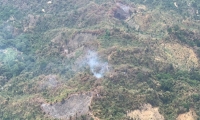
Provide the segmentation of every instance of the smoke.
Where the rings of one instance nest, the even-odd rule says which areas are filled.
[[[124,12],[129,13],[130,7],[125,5],[121,3],[117,3],[117,7],[118,5]]]
[[[106,72],[108,72],[108,64],[107,62],[103,62],[102,59],[101,61],[97,53],[93,51],[88,50],[90,51],[87,52],[86,59],[86,65],[88,65],[90,69],[90,70],[94,75],[96,78],[100,78],[103,77]]]

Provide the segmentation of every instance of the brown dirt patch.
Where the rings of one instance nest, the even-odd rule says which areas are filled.
[[[157,108],[151,108],[153,107],[149,104],[144,104],[141,108],[140,110],[135,110],[127,114],[127,116],[129,116],[131,118],[139,120],[164,120],[164,117],[160,114],[158,110],[160,108],[155,107]]]
[[[163,43],[159,45],[159,49],[156,54],[160,54],[154,58],[156,59],[154,60],[170,63],[172,63],[175,68],[177,68],[185,70],[185,69],[187,70],[193,67],[197,67],[199,66],[198,59],[197,55],[195,53],[192,48],[176,43],[175,44],[167,43],[165,44]]]
[[[197,116],[194,110],[192,109],[190,109],[190,111],[186,113],[181,114],[175,119],[178,120],[196,120],[197,118]]]
[[[150,14],[137,14],[134,18],[135,22],[140,26],[140,30],[143,30],[141,31],[146,30],[149,28],[150,24],[152,21],[152,15]]]

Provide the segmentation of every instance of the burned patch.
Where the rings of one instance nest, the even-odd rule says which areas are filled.
[[[39,83],[38,83],[40,87],[39,87],[41,90],[46,89],[52,89],[57,87],[60,83],[58,80],[58,76],[54,75],[50,75],[46,76],[41,76],[42,79],[41,79]]]
[[[114,17],[120,20],[124,20],[131,16],[132,13],[129,6],[125,5],[121,3],[116,3],[116,6],[113,10]]]
[[[91,103],[92,97],[92,93],[87,93],[83,94],[78,94],[70,96],[68,99],[64,99],[60,102],[53,104],[43,103],[41,106],[42,110],[46,113],[51,117],[59,119],[69,119],[79,117],[82,115],[85,115],[89,113],[89,107]]]
[[[86,33],[78,33],[80,34],[76,34],[71,40],[70,39],[66,45],[64,45],[64,55],[68,57],[69,58],[74,57],[76,54],[77,50],[82,51],[87,48],[88,49],[90,49],[90,47],[94,48],[98,48],[98,44],[96,40],[97,40],[97,36],[92,34]]]

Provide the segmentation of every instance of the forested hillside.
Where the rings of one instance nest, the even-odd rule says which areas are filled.
[[[200,112],[200,20],[200,0],[178,0],[176,1],[168,0],[80,0],[2,0],[0,2],[0,119],[4,120],[21,119],[33,120],[38,119],[89,120],[134,120],[136,119],[147,120],[151,119],[156,120],[199,120]]]

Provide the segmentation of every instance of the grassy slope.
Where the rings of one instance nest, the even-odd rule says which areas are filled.
[[[109,16],[109,12],[114,5],[113,1],[106,4],[106,1],[94,0],[92,3],[87,0],[83,1],[67,0],[69,1],[55,1],[50,6],[43,0],[38,6],[36,1],[31,1],[32,5],[22,8],[21,3],[17,3],[9,9],[11,3],[4,1],[4,5],[2,8],[0,24],[2,24],[1,31],[1,48],[15,48],[22,53],[24,59],[16,58],[10,62],[10,66],[2,65],[0,76],[7,77],[7,79],[0,79],[2,89],[0,91],[1,111],[0,118],[5,119],[19,118],[38,119],[44,119],[45,115],[41,112],[39,101],[44,101],[51,102],[60,101],[69,94],[81,91],[87,91],[96,89],[99,85],[103,87],[100,91],[101,98],[95,98],[92,104],[92,110],[94,115],[102,119],[127,119],[125,116],[127,110],[132,110],[136,109],[143,103],[149,103],[160,108],[160,112],[164,115],[166,119],[175,119],[177,114],[185,112],[191,107],[195,109],[198,115],[200,115],[199,72],[195,67],[191,72],[174,69],[170,63],[166,62],[162,63],[154,60],[154,56],[163,53],[155,53],[155,49],[159,43],[169,43],[173,41],[185,46],[191,46],[197,54],[198,52],[198,43],[192,40],[199,38],[188,38],[181,33],[181,29],[187,32],[192,32],[198,36],[199,28],[198,16],[191,14],[185,2],[177,2],[180,8],[175,8],[172,2],[161,2],[154,0],[144,2],[126,0],[126,3],[145,4],[148,9],[142,13],[138,13],[134,19],[140,25],[141,29],[137,31],[130,27],[125,21],[121,21]],[[102,56],[109,56],[109,63],[114,69],[98,83],[88,70],[77,73],[71,70],[76,57],[68,58],[61,55],[63,51],[61,46],[71,40],[76,33],[86,31],[91,32],[97,31],[97,43],[101,45],[97,48]],[[37,87],[42,79],[49,74],[54,74],[59,76],[59,80],[62,84],[58,89],[54,90],[49,89],[41,90]],[[26,32],[22,26],[27,26],[29,22],[28,14],[38,15],[40,16],[35,27]],[[11,34],[9,29],[4,29],[8,26],[12,26],[17,29],[17,35]],[[4,22],[12,16],[17,19],[14,21]],[[188,18],[189,24],[181,22]],[[192,6],[196,9],[200,8],[198,2],[196,6]],[[56,37],[59,42],[52,42]],[[146,15],[151,17],[146,21]],[[175,25],[179,26],[180,29],[176,29]],[[40,10],[45,9],[45,14]],[[137,21],[137,17],[142,18]],[[11,70],[9,67],[16,68]],[[37,97],[42,100],[36,100]],[[81,79],[88,78],[84,81]]]

